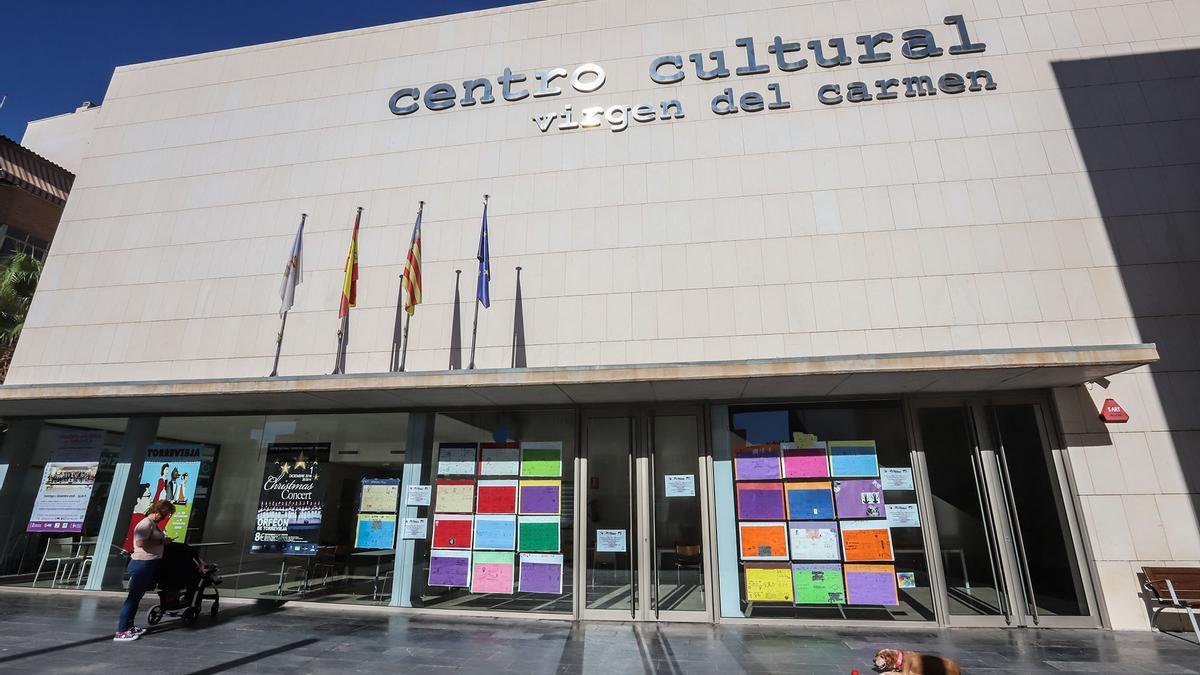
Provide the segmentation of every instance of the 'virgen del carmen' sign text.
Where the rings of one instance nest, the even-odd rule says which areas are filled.
[[[988,70],[976,70],[965,73],[946,72],[935,81],[928,74],[875,80],[872,84],[861,81],[823,84],[817,89],[816,98],[824,105],[898,99],[902,92],[906,98],[933,96],[940,92],[950,95],[996,89],[994,78]],[[583,108],[577,114],[568,103],[561,110],[533,116],[532,120],[543,134],[553,128],[561,131],[602,127],[606,123],[613,133],[628,128],[630,120],[641,123],[685,117],[682,103],[676,98],[656,104],[596,106]],[[594,93],[607,81],[603,67],[587,62],[571,72],[561,67],[536,70],[531,78],[507,67],[495,80],[501,97],[509,102],[560,95],[563,87],[553,84],[560,79],[580,93]],[[439,82],[426,89],[423,96],[417,87],[398,89],[389,100],[389,109],[397,116],[409,115],[424,107],[432,111],[494,103],[493,82],[488,77],[463,81],[461,99],[453,84]],[[767,47],[779,71],[786,73],[807,69],[810,60],[803,55],[806,47],[818,67],[827,68],[852,65],[845,38],[837,37],[825,41],[787,42],[777,35]],[[963,15],[946,16],[943,23],[956,29],[958,43],[943,51],[929,29],[911,29],[901,34],[901,54],[910,61],[930,58],[985,52],[986,44],[972,41]],[[744,51],[744,65],[729,70],[723,50],[688,55],[698,79],[707,81],[731,76],[759,75],[771,72],[770,64],[758,61],[753,38],[736,38],[735,45]],[[767,95],[751,90],[737,96],[731,87],[713,97],[709,106],[715,114],[723,116],[743,112],[749,113],[790,108],[792,104],[784,98],[779,82],[766,84]],[[649,65],[649,77],[655,84],[672,85],[684,81],[692,68],[685,68],[683,56],[675,54],[656,57]],[[895,40],[890,32],[855,36],[854,42],[859,46],[858,63],[865,65],[891,61],[892,53],[881,48]]]

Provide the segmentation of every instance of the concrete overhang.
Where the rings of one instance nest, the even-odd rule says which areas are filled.
[[[1158,361],[1159,357],[1154,343],[1050,348],[951,351],[685,363],[548,368],[498,369],[259,378],[0,386],[0,417],[49,416],[170,415],[394,409],[456,409],[485,407],[558,406],[616,403],[753,400],[777,398],[808,398],[1018,390],[1077,385]]]

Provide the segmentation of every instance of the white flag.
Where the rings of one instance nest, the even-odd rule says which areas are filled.
[[[293,307],[296,288],[303,280],[302,251],[303,229],[307,214],[302,214],[302,219],[295,237],[289,258],[285,267],[280,292],[281,303],[280,314],[287,312]]]

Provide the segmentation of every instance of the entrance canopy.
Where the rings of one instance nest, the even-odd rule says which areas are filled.
[[[1055,348],[976,350],[663,364],[477,370],[260,378],[0,386],[0,416],[82,416],[390,409],[437,409],[648,402],[740,400],[1016,390],[1077,385],[1158,361],[1155,344],[1132,344]]]

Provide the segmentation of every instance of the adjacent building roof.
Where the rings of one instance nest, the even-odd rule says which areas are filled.
[[[71,172],[4,136],[0,136],[0,224],[20,231],[46,242],[53,239],[75,177]]]
[[[13,185],[44,199],[54,202],[59,207],[64,207],[75,177],[72,173],[37,154],[5,136],[0,136],[0,182]]]

